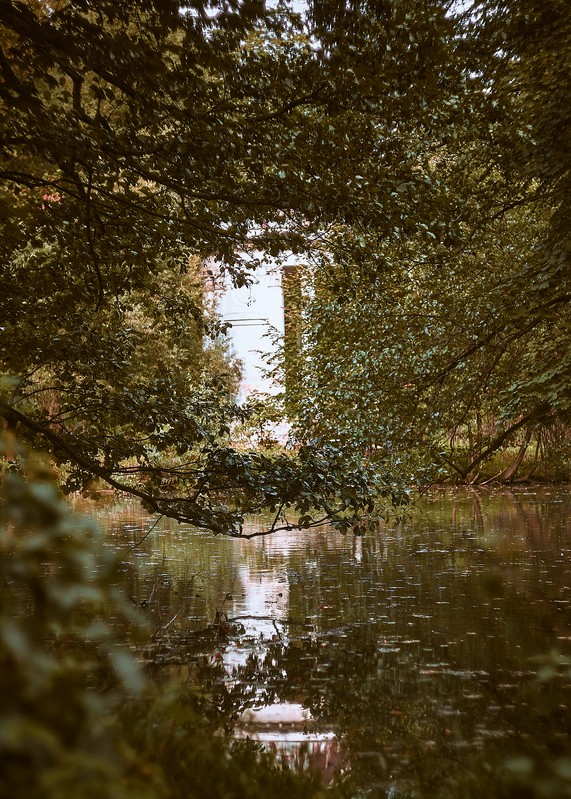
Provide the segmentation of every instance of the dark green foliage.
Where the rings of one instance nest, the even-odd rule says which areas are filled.
[[[68,490],[84,488],[94,477],[141,497],[150,508],[222,533],[238,530],[242,513],[272,502],[275,492],[258,490],[255,503],[242,500],[255,478],[266,484],[286,463],[263,462],[224,449],[238,413],[231,403],[232,368],[204,351],[203,338],[219,330],[205,309],[200,263],[213,256],[242,286],[260,258],[307,250],[329,230],[341,225],[340,245],[357,242],[363,224],[392,236],[406,204],[423,216],[443,192],[417,176],[417,155],[408,149],[407,130],[437,125],[441,100],[460,93],[465,82],[453,67],[454,25],[439,2],[420,8],[411,0],[399,0],[387,14],[359,14],[332,30],[285,7],[271,10],[258,3],[204,7],[203,3],[104,2],[49,6],[41,2],[0,4],[2,66],[0,70],[2,214],[0,333],[3,381],[1,415],[34,445],[40,442],[69,471]],[[321,519],[334,498],[309,488]],[[297,477],[312,483],[307,461],[297,460]],[[364,510],[372,503],[369,492],[361,493],[354,506]],[[291,505],[289,495],[278,497],[277,507]],[[362,482],[364,472],[358,470],[349,482]]]
[[[551,459],[565,455],[571,421],[569,239],[569,91],[571,68],[571,20],[568,2],[475,2],[458,17],[457,67],[469,72],[464,95],[452,104],[456,109],[444,144],[441,130],[416,139],[417,130],[406,134],[428,185],[441,185],[444,197],[431,196],[431,222],[415,212],[404,213],[401,234],[391,239],[371,227],[361,231],[359,246],[339,247],[332,259],[309,271],[310,299],[305,306],[305,329],[296,385],[289,395],[298,417],[300,436],[336,436],[357,447],[379,451],[402,462],[405,473],[419,483],[446,477],[464,482],[495,477],[508,480],[529,472],[556,430],[563,433],[563,445],[554,450]],[[494,472],[489,458],[502,449],[505,463]],[[569,459],[550,473],[569,476]],[[527,470],[519,470],[526,455]]]
[[[349,466],[325,454],[328,469],[341,467],[330,483],[316,484],[312,464],[322,442],[359,449],[401,496],[404,485],[449,476],[474,481],[495,451],[515,446],[514,460],[500,474],[510,477],[519,469],[520,453],[543,445],[548,431],[569,421],[569,123],[569,4],[483,0],[464,10],[443,0],[372,3],[313,2],[299,14],[285,2],[274,9],[255,2],[236,5],[168,2],[88,2],[57,5],[7,0],[0,5],[2,138],[0,220],[2,417],[35,445],[40,442],[67,471],[69,491],[86,487],[95,478],[140,497],[149,508],[218,532],[239,533],[242,516],[268,505],[309,525],[337,515],[347,498],[336,493]],[[271,458],[229,449],[229,438],[242,413],[231,402],[236,368],[203,344],[220,331],[204,297],[204,261],[212,256],[239,286],[248,282],[257,263],[288,253],[311,265],[312,300],[304,309],[305,338],[289,325],[287,349],[299,349],[298,368],[287,358],[287,412],[297,416],[304,457]],[[346,480],[354,520],[370,513],[375,497],[364,485],[374,472],[357,462]],[[299,505],[281,477],[287,475],[305,494]]]
[[[39,463],[26,463],[27,479],[11,471],[4,475],[0,537],[0,670],[2,689],[0,696],[0,791],[3,798],[17,795],[29,797],[101,796],[118,797],[155,795],[153,780],[129,779],[129,771],[136,758],[133,749],[121,747],[119,726],[111,714],[119,696],[141,692],[144,681],[131,655],[115,644],[115,636],[106,620],[112,609],[118,621],[133,623],[133,609],[123,602],[116,588],[115,555],[101,551],[97,531],[92,522],[75,518],[57,494],[52,476]]]

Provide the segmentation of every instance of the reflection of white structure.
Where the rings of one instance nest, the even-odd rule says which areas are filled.
[[[243,378],[240,400],[244,399],[253,392],[272,394],[280,390],[264,373],[268,366],[262,355],[274,353],[276,346],[269,333],[275,333],[282,338],[284,334],[284,305],[282,285],[282,267],[275,265],[259,268],[255,274],[251,286],[239,288],[232,286],[230,279],[226,279],[218,304],[218,310],[223,320],[230,325],[228,334],[233,354],[242,362]]]
[[[237,573],[242,587],[236,592],[236,586],[233,587],[234,598],[228,608],[230,618],[237,619],[243,624],[247,636],[257,641],[262,651],[265,651],[266,643],[287,632],[287,627],[282,623],[288,617],[289,597],[289,585],[286,573],[277,568],[260,569],[254,578],[247,562],[237,566]],[[235,667],[246,663],[249,652],[241,646],[230,643],[226,646],[224,662],[230,672]]]

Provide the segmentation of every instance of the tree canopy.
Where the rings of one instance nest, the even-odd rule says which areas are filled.
[[[100,2],[90,3],[1,2],[2,54],[0,69],[2,113],[2,349],[4,381],[2,413],[9,425],[69,466],[68,487],[78,488],[94,476],[139,495],[150,508],[216,531],[238,531],[243,513],[268,506],[278,514],[293,503],[305,525],[372,506],[366,469],[342,478],[338,468],[351,472],[346,456],[332,446],[319,452],[308,445],[295,457],[271,458],[228,448],[227,433],[235,413],[228,401],[228,381],[212,374],[199,341],[218,330],[189,284],[189,262],[213,257],[241,283],[260,257],[305,249],[332,226],[372,223],[388,231],[400,217],[404,198],[391,190],[402,183],[413,201],[422,204],[415,158],[405,153],[403,132],[437,117],[441,99],[458,90],[449,55],[455,44],[443,4],[430,2],[421,10],[404,0],[378,13],[331,14],[326,4],[309,9],[305,19],[283,4],[271,9],[259,3]]]
[[[445,0],[341,3],[315,0],[300,11],[288,3],[152,0],[57,2],[1,0],[0,28],[0,162],[2,414],[8,426],[65,465],[69,489],[85,486],[94,476],[140,497],[151,509],[217,532],[240,532],[244,514],[268,507],[276,514],[272,527],[333,521],[347,529],[380,500],[402,501],[410,475],[396,469],[403,453],[425,448],[433,461],[441,433],[458,425],[490,396],[495,440],[526,423],[567,411],[568,271],[568,120],[569,12],[563,2],[480,2],[462,12]],[[229,436],[233,421],[245,413],[232,404],[232,368],[214,345],[221,328],[205,302],[200,266],[211,257],[241,285],[262,260],[294,252],[315,265],[316,285],[300,382],[300,450],[275,456],[232,448]],[[344,407],[357,425],[344,428]]]
[[[461,16],[464,64],[470,71],[470,89],[463,101],[470,110],[467,124],[454,124],[454,135],[439,149],[429,147],[428,175],[445,188],[446,204],[434,206],[444,224],[429,225],[413,215],[413,229],[392,240],[369,228],[363,235],[376,258],[355,259],[352,247],[337,253],[326,268],[309,270],[304,337],[299,370],[303,376],[294,395],[302,435],[344,436],[345,441],[396,457],[417,482],[451,476],[462,481],[477,479],[483,464],[504,445],[516,443],[520,449],[513,462],[495,476],[513,477],[533,435],[536,447],[567,441],[570,406],[569,361],[569,133],[570,15],[566,3],[477,2]]]

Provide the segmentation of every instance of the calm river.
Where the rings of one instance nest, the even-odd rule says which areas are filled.
[[[359,539],[329,531],[280,534],[244,542],[205,535],[164,520],[138,545],[154,521],[131,504],[98,511],[114,545],[124,549],[125,588],[148,616],[151,630],[162,629],[155,654],[168,670],[187,680],[204,679],[233,736],[258,738],[290,763],[318,769],[325,779],[350,779],[363,796],[460,796],[469,780],[481,780],[483,796],[486,776],[509,772],[530,782],[571,793],[571,494],[568,487],[544,487],[436,492],[423,499],[408,522]],[[220,631],[197,640],[189,634],[210,626],[218,618]]]

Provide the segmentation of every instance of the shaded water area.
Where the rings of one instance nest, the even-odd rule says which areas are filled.
[[[571,675],[571,496],[568,486],[515,489],[437,491],[424,498],[407,522],[358,539],[329,530],[283,533],[249,541],[216,538],[164,521],[133,549],[154,523],[132,504],[98,512],[113,546],[123,549],[126,590],[147,615],[154,634],[153,668],[206,686],[213,704],[234,736],[257,738],[291,763],[318,769],[326,780],[351,780],[356,790],[367,796],[461,796],[463,780],[479,780],[508,769],[548,784],[552,776],[571,788]]]

